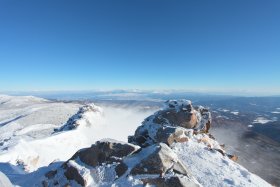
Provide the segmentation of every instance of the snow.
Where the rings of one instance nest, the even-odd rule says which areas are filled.
[[[230,119],[230,118],[226,116],[219,115],[215,118],[217,118]]]
[[[211,151],[206,145],[199,143],[198,138],[194,138],[189,141],[185,143],[175,143],[172,148],[185,165],[186,165],[191,173],[198,181],[201,185],[206,187],[219,186],[223,187],[228,186],[261,187],[272,186],[259,177],[247,171],[245,168],[229,159],[228,157],[223,155],[217,151]]]
[[[8,163],[12,166],[25,169],[21,172],[33,172],[54,162],[67,160],[78,150],[82,148],[89,147],[98,140],[106,138],[116,139],[122,141],[127,141],[128,135],[133,134],[135,129],[139,126],[144,118],[154,112],[153,110],[148,110],[140,112],[140,108],[125,108],[111,107],[107,106],[102,108],[102,114],[95,112],[85,112],[82,116],[79,122],[81,124],[77,129],[53,134],[55,128],[61,127],[65,123],[69,117],[73,116],[79,109],[82,105],[70,103],[52,102],[43,99],[31,97],[21,97],[1,96],[0,101],[0,118],[4,120],[0,124],[18,116],[25,116],[0,126],[0,163]],[[23,176],[15,177],[15,182],[20,181]],[[22,183],[25,187],[29,184]],[[6,173],[8,176],[13,173]],[[14,170],[9,170],[9,172],[14,172]],[[0,170],[4,169],[0,166]],[[84,124],[91,124],[90,126]]]
[[[12,187],[13,186],[9,179],[8,180],[7,176],[5,176],[1,171],[0,174],[0,187]]]
[[[171,105],[172,106],[177,110],[175,111],[178,111],[180,110],[180,107],[184,107],[189,108],[187,107],[191,105],[191,101],[189,100],[182,99],[180,100],[169,100],[166,102],[165,103],[165,108],[162,110],[167,109],[169,109]]]
[[[265,124],[273,121],[274,120],[270,120],[264,117],[257,117],[253,122],[254,124],[258,124],[256,123],[261,124]]]
[[[225,109],[220,109],[222,108],[218,109],[219,111],[224,112],[229,112],[231,110]]]
[[[235,115],[239,115],[239,112],[237,111],[232,111],[231,113]]]

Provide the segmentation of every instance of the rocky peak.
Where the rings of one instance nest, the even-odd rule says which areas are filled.
[[[163,142],[168,144],[172,144],[174,142],[183,142],[187,141],[187,135],[191,129],[196,133],[206,133],[209,131],[211,124],[211,114],[208,109],[201,106],[194,108],[189,100],[181,100],[177,101],[175,100],[172,100],[165,102],[166,106],[164,109],[159,111],[145,119],[141,126],[138,127],[134,135],[129,137],[128,142],[136,144],[140,146],[145,146],[150,145],[156,143]]]

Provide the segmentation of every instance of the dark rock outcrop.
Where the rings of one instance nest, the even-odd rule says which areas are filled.
[[[87,184],[87,180],[80,174],[79,169],[72,166],[68,166],[65,168],[65,172],[64,173],[65,177],[69,180],[73,180],[77,182],[79,184],[83,186],[86,186]]]
[[[88,165],[93,167],[104,164],[104,163],[108,164],[114,162],[120,161],[122,158],[131,154],[139,149],[139,147],[132,144],[125,143],[107,139],[108,140],[99,141],[94,144],[89,148],[83,149],[77,152],[70,160],[74,160],[78,158],[84,163]]]

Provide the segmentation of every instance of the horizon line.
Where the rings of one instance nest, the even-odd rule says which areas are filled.
[[[223,90],[225,91],[218,90],[196,89],[197,90],[179,89],[78,89],[74,90],[76,89],[71,90],[70,89],[66,90],[11,90],[1,91],[0,89],[0,94],[9,95],[9,94],[14,95],[39,94],[37,95],[44,94],[64,94],[79,93],[81,94],[89,92],[103,93],[102,92],[106,93],[119,92],[141,94],[171,94],[182,93],[210,95],[218,95],[233,96],[254,97],[280,97],[280,92],[276,91],[266,92],[262,91],[250,90]]]

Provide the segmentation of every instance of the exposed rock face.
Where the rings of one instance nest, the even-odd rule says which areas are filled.
[[[84,119],[89,119],[89,117],[88,118],[84,118],[84,116],[91,116],[93,117],[102,113],[102,109],[99,107],[93,104],[89,104],[80,108],[78,112],[70,118],[69,119],[63,126],[58,129],[54,129],[55,132],[57,132],[71,130],[76,129],[78,126],[83,125],[90,125],[91,123],[91,122]]]

